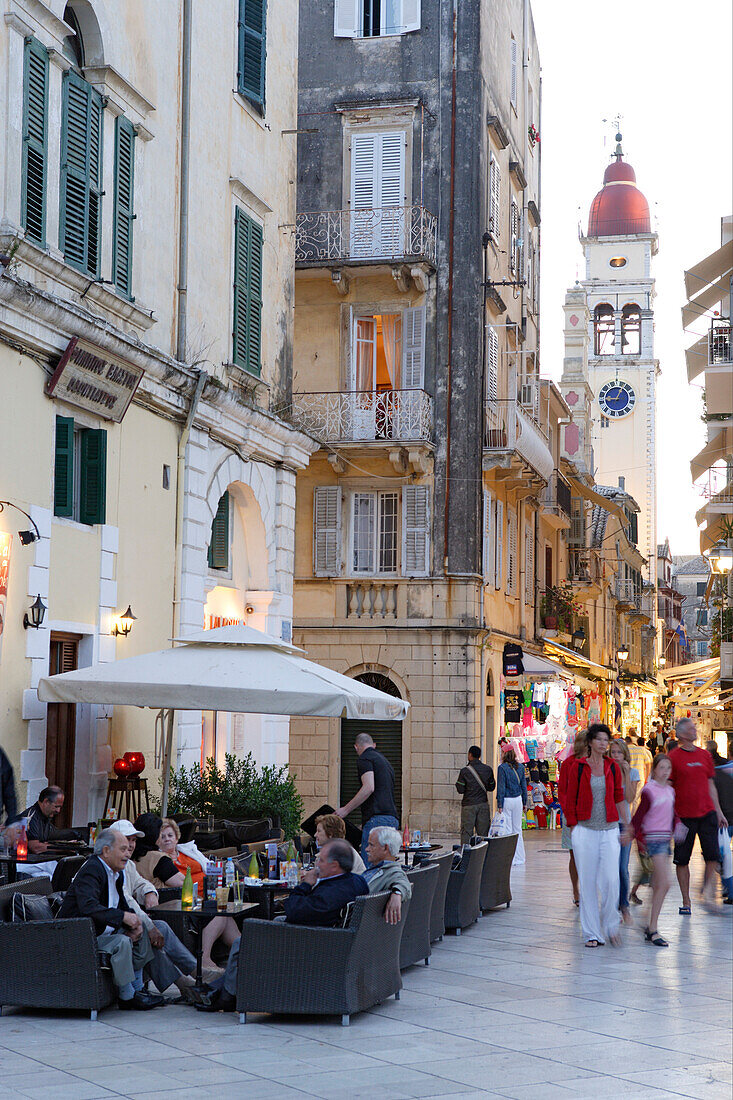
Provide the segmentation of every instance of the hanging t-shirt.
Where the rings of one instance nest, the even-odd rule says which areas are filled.
[[[505,643],[503,650],[503,672],[504,676],[513,678],[522,675],[524,671],[523,660],[523,651],[520,645],[512,643]]]
[[[504,709],[505,719],[507,723],[517,723],[521,720],[522,704],[523,700],[521,691],[506,690],[504,697]]]
[[[541,706],[545,701],[547,688],[545,683],[541,682],[538,682],[533,685],[533,704],[537,707]]]

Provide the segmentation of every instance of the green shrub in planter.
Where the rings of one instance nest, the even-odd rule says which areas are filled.
[[[207,759],[203,771],[198,763],[188,768],[171,769],[168,805],[169,813],[189,813],[198,820],[211,815],[233,821],[277,816],[287,839],[298,834],[303,812],[303,803],[287,766],[278,767],[269,764],[258,768],[250,752],[244,759],[226,753],[224,770],[219,769],[213,758]],[[160,811],[160,800],[156,807]]]

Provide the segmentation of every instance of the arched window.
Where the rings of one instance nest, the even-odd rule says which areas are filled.
[[[614,318],[613,307],[607,303],[603,303],[596,306],[593,316],[594,320],[594,352],[595,356],[614,354]]]
[[[622,354],[635,355],[640,355],[641,329],[641,317],[638,305],[631,303],[624,306],[622,310],[621,330],[622,338]]]
[[[67,4],[63,16],[64,22],[73,29],[73,33],[65,38],[63,44],[63,54],[79,71],[83,70],[85,64],[84,43],[77,15],[71,4]]]

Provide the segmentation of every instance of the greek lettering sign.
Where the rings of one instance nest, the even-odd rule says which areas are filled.
[[[109,420],[121,423],[144,373],[143,369],[113,357],[106,352],[73,337],[70,341],[46,387],[46,393]]]

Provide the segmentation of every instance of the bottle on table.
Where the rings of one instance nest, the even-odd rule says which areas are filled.
[[[256,852],[253,852],[250,860],[248,872],[249,877],[255,879],[259,879],[259,867]]]
[[[181,894],[181,908],[184,910],[191,910],[193,907],[193,881],[190,867],[187,867]]]
[[[28,854],[27,834],[24,821],[21,825],[16,842],[16,860],[23,860],[27,858]]]
[[[226,862],[225,879],[225,885],[230,888],[234,885],[235,875],[235,870],[233,858],[229,857]]]

